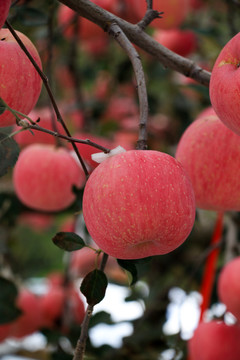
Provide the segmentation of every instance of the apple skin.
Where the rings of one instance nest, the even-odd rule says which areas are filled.
[[[240,266],[240,257],[238,256],[226,264],[222,269],[219,275],[217,284],[217,288],[218,294],[220,301],[226,305],[228,311],[231,312],[240,322],[240,305],[239,301],[240,295],[240,284],[239,280]]]
[[[240,336],[240,328],[239,324],[229,326],[222,322],[214,321],[209,322],[201,322],[196,330],[195,329],[194,336],[188,341],[189,358],[192,360],[225,360],[229,359],[234,360],[239,360],[240,356],[240,344],[239,340]]]
[[[239,136],[227,128],[219,119],[216,115],[210,115],[195,120],[184,132],[178,144],[175,157],[184,167],[191,179],[195,194],[197,207],[208,210],[223,211],[231,210],[240,211],[240,185],[239,181],[240,171],[240,140]]]
[[[11,3],[11,0],[0,0],[0,29],[2,28],[7,18],[9,11]]]
[[[172,51],[182,56],[187,56],[191,54],[191,53],[195,51],[197,45],[197,41],[196,36],[193,31],[189,30],[183,30],[176,28],[175,29],[163,30],[156,30],[153,36],[153,38],[157,41],[162,45],[166,47]]]
[[[42,81],[36,70],[32,64],[9,31],[8,29],[0,29],[0,61],[1,65],[0,70],[0,96],[10,107],[27,115],[33,108],[37,102],[41,91]],[[17,31],[18,35],[40,68],[42,67],[39,55],[33,43],[23,34]],[[8,111],[6,111],[0,115],[0,127],[10,126],[16,123],[16,118]]]
[[[83,214],[88,231],[98,246],[109,255],[122,259],[136,259],[156,255],[165,254],[175,249],[183,243],[192,229],[195,217],[195,200],[191,183],[182,166],[170,155],[155,151],[131,150],[106,159],[96,168],[90,176],[84,189],[83,202]]]
[[[36,210],[45,211],[59,211],[64,209],[71,205],[75,198],[74,194],[72,191],[72,186],[75,185],[79,188],[84,185],[85,179],[84,173],[81,167],[73,157],[69,151],[63,148],[58,148],[51,145],[39,144],[33,144],[22,150],[13,171],[13,181],[16,194],[25,205]]]
[[[215,62],[210,79],[209,91],[211,103],[217,115],[224,124],[233,131],[240,135],[240,103],[239,99],[240,75],[240,33],[238,33],[224,46]]]

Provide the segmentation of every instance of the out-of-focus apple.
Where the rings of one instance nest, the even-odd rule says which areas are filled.
[[[190,360],[227,360],[225,359],[238,360],[240,357],[240,344],[239,340],[240,334],[240,328],[239,324],[229,326],[222,322],[214,321],[209,322],[201,322],[198,327],[195,331],[193,336],[188,343],[189,355]]]
[[[181,164],[168,154],[155,151],[130,150],[126,152],[107,158],[91,174],[84,189],[83,202],[83,215],[89,232],[95,242],[103,251],[112,256],[123,259],[136,259],[156,255],[165,254],[175,249],[184,242],[192,229],[195,217],[195,204],[194,195],[191,183]]]
[[[24,288],[20,290],[17,300],[17,305],[23,313],[17,319],[10,324],[9,332],[9,336],[19,338],[23,337],[32,333],[40,329],[42,322],[42,315],[41,311],[39,297],[34,294],[27,289]]]
[[[14,168],[13,177],[14,187],[17,195],[22,202],[27,206],[37,210],[46,211],[59,211],[64,209],[71,205],[75,197],[72,188],[74,185],[79,188],[83,187],[85,180],[85,176],[83,170],[67,149],[63,148],[58,148],[51,145],[39,144],[33,144],[23,149]]]
[[[2,28],[7,18],[9,11],[11,3],[11,0],[0,0],[0,29]]]
[[[224,303],[229,311],[240,321],[240,305],[239,301],[240,295],[240,284],[239,280],[240,264],[240,257],[238,256],[226,264],[222,269],[219,276],[217,284],[218,294],[220,301]]]
[[[195,120],[187,129],[183,134],[177,147],[176,155],[176,159],[179,160],[189,175],[192,182],[195,194],[197,207],[209,210],[221,211],[232,210],[240,211],[240,185],[238,179],[240,175],[240,137],[226,127],[215,114]]]
[[[1,63],[0,72],[0,97],[12,108],[25,114],[28,114],[34,107],[39,97],[41,90],[42,81],[39,75],[33,65],[18,44],[8,29],[0,29],[0,65]],[[18,35],[40,68],[41,68],[41,61],[38,52],[33,44],[28,37],[21,33],[17,32]],[[8,111],[4,111],[0,116],[0,127],[10,126],[16,123],[15,116]]]
[[[162,45],[166,47],[172,51],[182,56],[187,56],[196,50],[197,42],[196,36],[192,30],[182,30],[178,28],[173,28],[175,29],[163,30],[156,30],[154,33],[153,38],[157,41]]]
[[[240,33],[238,33],[224,46],[215,62],[211,75],[209,91],[211,103],[216,113],[224,124],[233,131],[240,135],[240,103],[239,99],[240,69]]]

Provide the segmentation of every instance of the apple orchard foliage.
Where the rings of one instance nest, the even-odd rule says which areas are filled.
[[[50,346],[39,355],[44,360],[47,351],[52,359],[71,359],[80,333],[86,330],[83,324],[87,303],[94,305],[103,299],[109,282],[130,286],[128,301],[138,299],[146,310],[140,319],[134,320],[133,334],[124,340],[121,348],[95,347],[90,339],[87,344],[86,356],[93,359],[158,359],[162,351],[172,348],[179,359],[200,360],[239,359],[239,247],[237,243],[229,250],[227,220],[222,237],[226,244],[209,245],[217,212],[226,213],[225,217],[235,230],[239,230],[240,191],[239,180],[240,131],[239,108],[239,34],[230,35],[226,12],[232,16],[231,32],[233,31],[237,12],[223,1],[214,4],[210,1],[192,0],[153,0],[153,8],[164,12],[162,19],[156,19],[144,30],[155,40],[178,54],[193,60],[205,69],[212,70],[209,93],[203,86],[162,66],[158,61],[137,47],[145,69],[149,102],[148,137],[148,150],[136,150],[140,114],[133,69],[127,56],[109,35],[92,22],[82,17],[76,17],[76,13],[62,3],[43,1],[41,7],[36,0],[12,2],[0,0],[0,175],[0,234],[1,238],[0,277],[0,342],[12,337],[20,339],[38,330],[44,334]],[[182,287],[186,292],[199,290],[203,283],[209,286],[204,293],[206,303],[223,302],[236,319],[235,324],[230,326],[225,323],[223,317],[206,322],[204,315],[191,340],[185,342],[179,335],[170,337],[164,332],[162,326],[166,319],[169,289],[174,286]],[[49,97],[39,75],[31,62],[4,24],[7,17],[36,63],[48,76],[54,99],[72,138],[91,141],[109,150],[121,145],[128,151],[112,156],[111,152],[100,165],[90,155],[103,151],[88,144],[75,143],[86,167],[85,173],[70,142],[57,136],[66,134],[59,118],[49,105]],[[127,21],[136,23],[142,19],[146,10],[146,0],[94,0],[96,4]],[[114,324],[109,313],[93,313],[89,327],[104,323]],[[220,256],[217,263],[210,264],[211,273],[203,276],[205,264],[210,258],[211,246],[219,248]],[[25,281],[33,277],[40,277],[45,280],[43,290],[36,294]],[[140,278],[148,287],[148,296],[142,294],[138,287]],[[67,338],[72,348],[62,346],[62,337]],[[109,254],[105,269],[101,265],[106,259]],[[214,284],[210,284],[210,278],[214,278]]]

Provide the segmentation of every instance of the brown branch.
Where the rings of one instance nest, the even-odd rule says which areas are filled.
[[[126,52],[132,64],[137,82],[137,86],[139,101],[140,110],[139,131],[139,136],[137,144],[137,149],[143,149],[143,150],[147,148],[147,129],[146,129],[148,117],[148,102],[146,86],[145,78],[143,69],[141,61],[139,55],[134,47],[125,35],[121,29],[116,23],[112,23],[108,30],[109,34],[114,37],[114,38]]]
[[[27,49],[15,31],[7,20],[6,20],[5,24],[21,48],[29,59],[41,78],[46,89],[50,99],[58,121],[60,122],[67,136],[71,137],[71,135],[63,119],[59,110],[51,89],[49,85],[49,83],[48,79],[36,62]],[[72,146],[83,169],[86,177],[88,178],[89,174],[86,166],[74,142],[72,142]]]
[[[209,86],[210,77],[211,73],[203,69],[192,61],[177,54],[171,51],[160,44],[150,36],[147,34],[137,25],[132,24],[116,16],[105,10],[88,0],[57,0],[66,5],[75,11],[80,15],[95,23],[105,30],[107,26],[113,22],[116,22],[131,42],[138,46],[142,49],[156,58],[164,67],[169,68],[195,80],[205,86]]]
[[[23,127],[27,130],[29,129],[47,133],[48,134],[53,136],[59,138],[66,140],[72,143],[79,143],[92,146],[106,153],[109,153],[111,150],[100,145],[88,139],[82,140],[84,139],[79,139],[64,135],[59,133],[42,127],[35,123],[36,124],[31,124],[24,122],[24,123]],[[19,125],[21,126],[21,122]]]

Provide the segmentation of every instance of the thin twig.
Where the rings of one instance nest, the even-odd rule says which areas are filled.
[[[148,109],[148,102],[146,85],[144,73],[140,57],[134,47],[128,39],[117,23],[112,23],[109,27],[108,31],[110,35],[114,37],[114,38],[126,52],[132,64],[137,82],[137,86],[139,101],[140,112],[139,129],[139,135],[137,145],[137,149],[143,149],[143,150],[147,148],[147,131]]]
[[[83,140],[83,139],[72,138],[74,137],[64,135],[57,132],[52,131],[48,129],[42,127],[37,124],[26,124],[25,122],[24,126],[24,130],[28,130],[28,129],[44,132],[55,137],[63,139],[68,141],[72,143],[79,143],[92,146],[106,153],[109,153],[111,150],[100,145],[91,141],[92,140],[87,139]],[[20,130],[15,132],[11,135],[11,136],[21,131],[23,131],[23,129]]]
[[[54,97],[50,87],[49,84],[48,79],[36,62],[27,49],[15,31],[7,20],[6,21],[5,23],[11,33],[17,42],[29,59],[41,78],[45,87],[47,91],[53,107],[58,120],[61,124],[62,125],[67,136],[71,137],[71,135],[61,115]],[[88,178],[89,174],[86,166],[79,152],[77,147],[73,141],[72,145],[77,157],[80,162],[83,169],[86,177]]]

